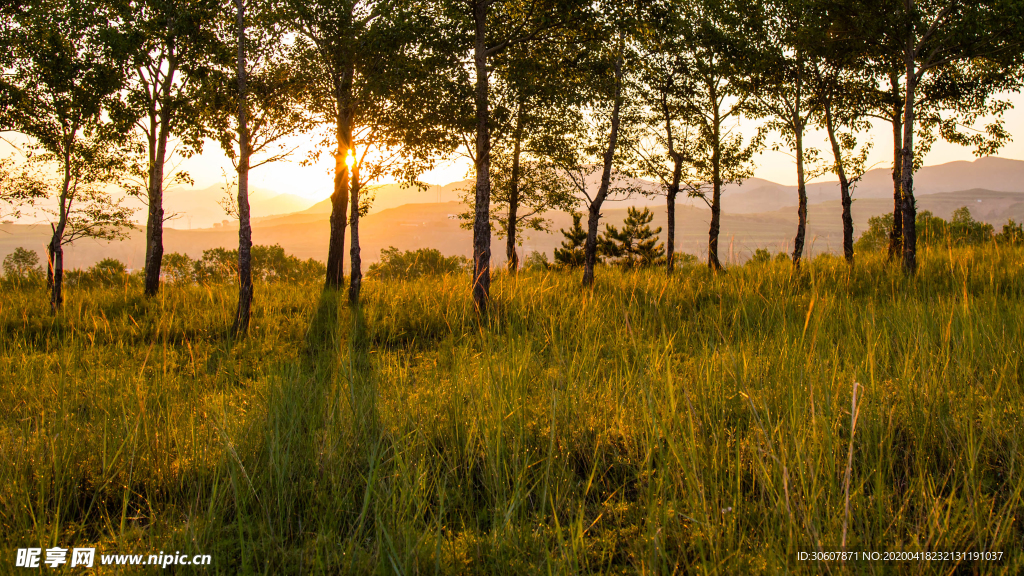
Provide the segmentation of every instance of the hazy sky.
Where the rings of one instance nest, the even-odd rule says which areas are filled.
[[[302,146],[313,138],[294,140],[299,149],[293,156],[294,161],[264,165],[250,173],[250,186],[269,189],[317,200],[326,198],[331,193],[333,160],[328,154],[316,165],[302,166],[299,161],[303,159],[308,149]],[[233,167],[215,142],[207,142],[204,153],[183,161],[182,166],[195,179],[197,189],[225,183],[223,172],[231,173]],[[795,165],[792,157],[784,153],[771,151],[772,138],[763,153],[756,157],[757,166],[755,176],[786,185],[795,184]],[[1005,115],[1007,130],[1017,138],[999,153],[1002,158],[1024,159],[1024,96],[1016,94],[1009,97],[1017,106]],[[869,158],[869,165],[876,168],[891,166],[892,150],[891,129],[889,125],[877,123],[872,131],[859,135],[860,142],[873,141],[873,146]],[[432,184],[444,184],[466,178],[470,163],[463,157],[445,163],[430,173],[424,175],[423,180]],[[925,159],[926,166],[958,160],[972,160],[974,157],[970,149],[938,141]],[[823,131],[808,134],[806,146],[819,148],[827,155],[827,139]],[[750,122],[740,126],[741,132],[752,133],[754,124]],[[7,155],[12,151],[9,146],[0,141],[0,154]],[[818,180],[835,180],[834,176],[827,174]]]
[[[250,185],[320,200],[327,197],[331,193],[333,160],[325,157],[318,165],[305,167],[295,161],[263,166],[250,174]],[[755,176],[790,186],[796,183],[794,158],[782,152],[772,152],[772,137],[764,152],[756,157],[757,166]],[[185,165],[195,179],[198,188],[224,182],[221,167],[230,168],[230,164],[212,143],[202,157],[189,159]],[[1001,150],[999,157],[1024,159],[1024,95],[1014,94],[1009,97],[1017,106],[1005,115],[1006,127],[1016,139]],[[891,126],[877,122],[872,130],[859,136],[859,142],[873,141],[868,164],[875,168],[891,166],[892,144]],[[433,184],[445,184],[466,178],[470,165],[468,160],[461,158],[449,162],[423,177],[424,181]],[[953,161],[975,159],[970,149],[940,141],[935,144],[925,160],[927,166]],[[823,131],[808,134],[806,146],[816,147],[829,156],[827,137]],[[740,126],[741,131],[752,133],[754,124],[749,122]],[[836,180],[832,174],[826,174],[817,180]],[[301,159],[302,153],[296,152],[296,159]]]

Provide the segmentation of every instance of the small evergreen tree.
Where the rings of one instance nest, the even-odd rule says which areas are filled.
[[[658,235],[662,230],[661,226],[652,231],[649,224],[653,221],[653,215],[648,208],[641,210],[630,207],[621,231],[612,225],[608,224],[600,246],[606,256],[618,259],[617,263],[627,268],[651,266],[664,263],[665,252],[664,244],[658,242]]]
[[[564,267],[578,267],[584,265],[585,255],[584,246],[586,241],[587,233],[581,224],[582,213],[573,213],[573,226],[567,231],[563,229],[559,231],[566,237],[566,241],[562,241],[561,248],[555,248],[554,255],[556,265]]]

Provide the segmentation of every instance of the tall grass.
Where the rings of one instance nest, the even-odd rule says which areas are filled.
[[[213,555],[212,573],[590,574],[675,573],[1020,573],[1024,568],[1022,421],[1024,369],[1024,249],[988,248],[926,251],[917,278],[908,278],[876,256],[862,256],[853,270],[836,258],[820,257],[795,273],[787,262],[736,267],[717,275],[696,266],[676,273],[600,270],[594,290],[581,290],[577,274],[538,272],[495,276],[491,315],[482,326],[472,307],[467,277],[453,276],[364,283],[364,305],[350,310],[342,296],[308,284],[258,287],[252,336],[241,343],[229,339],[233,287],[167,287],[157,300],[144,300],[136,286],[74,291],[60,316],[49,317],[45,294],[16,288],[0,303],[0,525],[7,548],[96,545],[101,551],[147,554],[163,550]],[[798,552],[843,550],[855,551],[1003,551],[999,562],[800,562]],[[859,383],[856,427],[851,414],[854,383]],[[14,552],[5,550],[0,566],[13,567]]]

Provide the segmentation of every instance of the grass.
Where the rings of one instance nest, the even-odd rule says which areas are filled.
[[[533,272],[495,277],[491,318],[481,328],[472,307],[467,277],[365,282],[363,306],[350,310],[342,294],[322,293],[316,283],[257,286],[252,336],[241,343],[227,337],[235,295],[233,286],[166,286],[157,299],[145,300],[136,285],[70,291],[64,312],[51,318],[44,290],[7,286],[0,310],[0,570],[13,572],[14,548],[97,546],[97,553],[210,553],[208,569],[178,567],[179,573],[400,574],[774,574],[1017,574],[1024,571],[1024,449],[1024,359],[1024,249],[988,248],[926,251],[915,279],[866,254],[852,270],[833,257],[820,257],[796,274],[787,263],[737,267],[717,276],[703,268],[629,273],[601,268],[593,291],[579,289],[577,273]],[[799,552],[844,550],[854,551],[999,551],[1000,561],[800,561]],[[859,383],[856,426],[852,417],[854,382]]]

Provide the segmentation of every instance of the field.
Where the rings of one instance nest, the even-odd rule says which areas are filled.
[[[228,338],[235,286],[165,286],[158,299],[145,300],[134,280],[121,286],[69,289],[65,310],[51,317],[44,288],[4,283],[0,314],[0,570],[14,573],[15,548],[96,546],[98,554],[209,553],[210,567],[170,567],[175,573],[344,574],[778,574],[1021,574],[1024,560],[1024,248],[986,247],[925,251],[917,278],[908,278],[878,255],[863,255],[853,269],[826,254],[795,272],[787,262],[731,267],[717,276],[701,266],[685,268],[669,279],[662,271],[625,272],[600,267],[594,291],[580,289],[578,273],[533,271],[494,279],[491,316],[481,325],[471,305],[468,278],[461,275],[364,284],[364,304],[351,310],[340,293],[321,293],[320,283],[257,285],[252,337],[239,343]],[[801,553],[845,551],[862,552],[997,552],[998,560],[801,560]],[[132,572],[107,566],[97,573]]]

